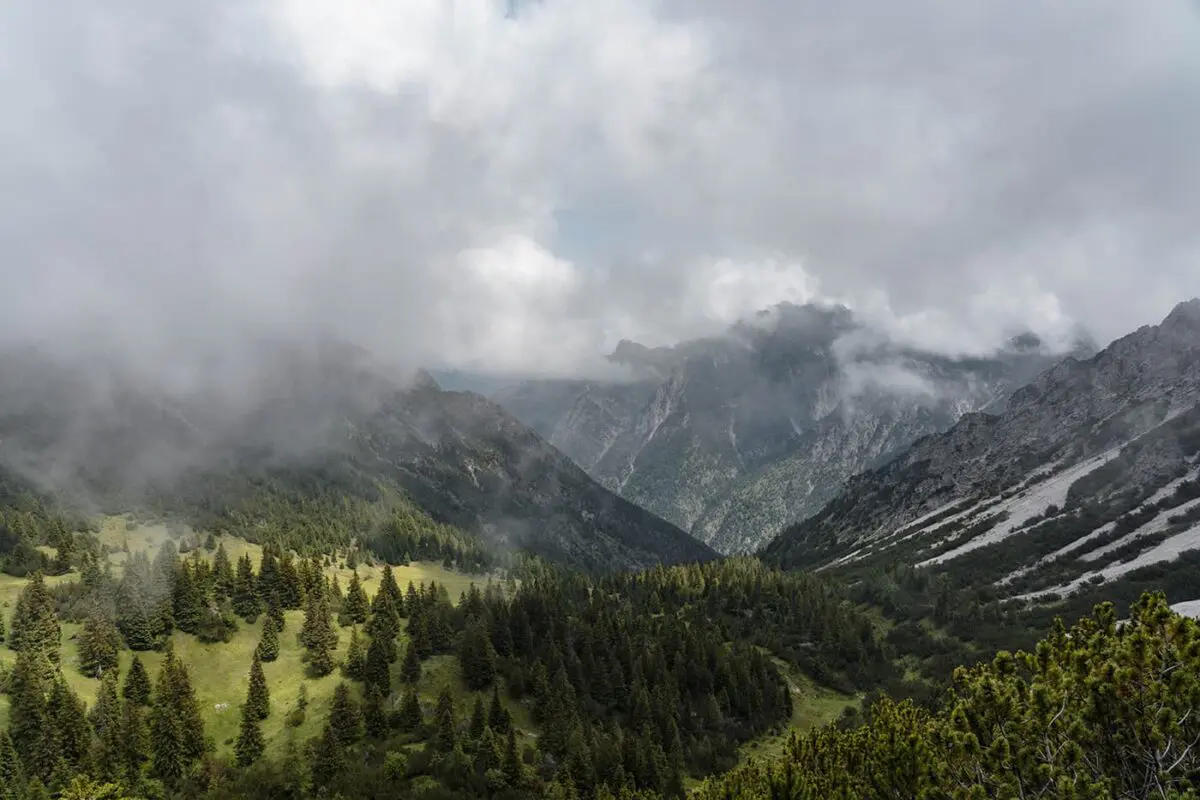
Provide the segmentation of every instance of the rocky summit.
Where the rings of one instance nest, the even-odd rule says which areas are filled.
[[[629,369],[628,381],[536,380],[494,387],[490,396],[549,440],[605,486],[678,525],[717,550],[728,553],[754,551],[785,526],[812,515],[839,492],[848,478],[888,459],[922,436],[948,429],[967,413],[1002,409],[1009,394],[1057,360],[1037,338],[1027,334],[1014,338],[999,352],[984,358],[950,358],[895,344],[862,324],[846,307],[782,304],[732,326],[724,335],[656,348],[623,341],[609,358]],[[1076,353],[1086,356],[1093,351],[1081,343]]]

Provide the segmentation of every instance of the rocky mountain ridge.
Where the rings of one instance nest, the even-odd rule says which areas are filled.
[[[785,566],[842,567],[906,563],[954,573],[964,580],[992,583],[1011,596],[1055,596],[1085,584],[1114,579],[1153,565],[1167,564],[1200,544],[1200,300],[1179,304],[1158,326],[1146,326],[1114,342],[1091,359],[1068,358],[1014,393],[1001,414],[969,413],[947,432],[923,438],[886,465],[854,477],[843,492],[816,515],[784,532],[763,551],[768,560]]]
[[[1057,360],[1035,337],[1019,336],[994,357],[954,359],[896,345],[866,329],[847,308],[783,304],[732,327],[725,335],[657,349],[622,341],[610,358],[629,368],[632,378],[625,382],[536,380],[497,388],[490,396],[540,433],[604,485],[683,528],[721,552],[752,552],[784,526],[817,512],[851,476],[881,462],[921,436],[949,428],[965,413],[1001,407],[1009,393]]]

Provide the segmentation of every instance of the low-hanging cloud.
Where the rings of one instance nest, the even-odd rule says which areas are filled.
[[[1143,4],[1094,0],[1015,6],[995,0],[953,0],[743,3],[552,0],[198,0],[10,1],[0,7],[0,291],[7,299],[0,340],[113,354],[156,377],[187,373],[187,363],[283,336],[346,338],[398,363],[564,374],[587,369],[622,337],[658,344],[707,333],[775,301],[842,300],[905,341],[945,352],[980,352],[1027,327],[1054,341],[1083,323],[1102,340],[1162,316],[1174,302],[1200,292],[1200,162],[1193,149],[1200,136],[1200,15],[1188,0]]]

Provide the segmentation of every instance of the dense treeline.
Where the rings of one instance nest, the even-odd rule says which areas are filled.
[[[386,565],[378,591],[368,599],[356,572],[344,587],[327,576],[330,556],[302,557],[269,544],[256,565],[246,556],[231,562],[221,543],[181,555],[170,540],[153,557],[131,553],[118,577],[90,549],[80,551],[80,579],[49,588],[36,572],[21,591],[6,638],[18,661],[2,683],[10,698],[10,732],[0,743],[0,764],[14,797],[36,797],[92,782],[137,796],[282,797],[605,797],[640,792],[679,798],[687,775],[701,776],[734,767],[740,743],[781,727],[791,715],[791,693],[771,654],[790,654],[828,683],[844,687],[867,686],[887,674],[888,660],[867,619],[818,578],[780,575],[750,558],[594,580],[539,563],[526,564],[519,583],[473,587],[454,603],[444,586],[434,583],[401,589]],[[172,653],[178,631],[221,647],[243,623],[263,619],[261,639],[250,665],[250,684],[232,756],[221,758],[205,730],[185,663]],[[306,676],[341,675],[320,735],[287,758],[270,757],[260,724],[270,713],[285,713],[292,728],[312,713],[303,706],[272,712],[262,664],[277,659],[285,634],[303,645]],[[448,687],[431,707],[415,689],[430,657],[455,657],[472,713]],[[102,681],[96,706],[88,710],[64,678],[70,669]],[[161,672],[153,681],[139,659],[119,675],[119,652],[164,650]],[[77,662],[60,663],[61,623],[80,622]],[[511,708],[525,707],[536,728],[519,730]],[[287,609],[303,610],[303,625],[284,627]]]
[[[696,794],[697,800],[843,800],[875,798],[1131,798],[1197,798],[1200,776],[1200,625],[1171,612],[1162,595],[1147,595],[1133,608],[1130,620],[1119,623],[1111,603],[1096,607],[1093,619],[1085,619],[1068,631],[1060,624],[1033,652],[1001,653],[989,664],[957,671],[949,699],[941,711],[932,714],[910,703],[884,700],[872,707],[865,725],[849,730],[827,728],[792,739],[782,759],[748,765],[725,777],[708,781]]]

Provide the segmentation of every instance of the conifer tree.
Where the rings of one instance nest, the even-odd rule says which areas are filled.
[[[390,564],[385,564],[382,571],[380,586],[377,593],[387,596],[390,601],[395,612],[399,617],[403,617],[405,613],[405,606],[403,597],[397,584]]]
[[[55,748],[52,729],[48,725],[46,698],[50,666],[45,654],[38,649],[31,648],[19,651],[15,664],[9,678],[9,716],[8,731],[22,762],[27,778],[42,776],[55,761]]]
[[[56,756],[64,760],[72,772],[82,767],[86,762],[90,747],[90,733],[83,702],[67,684],[60,672],[52,684],[46,705],[46,722],[53,734]]]
[[[395,661],[396,655],[395,639],[400,631],[400,618],[395,609],[394,603],[387,594],[376,594],[376,601],[372,607],[372,612],[367,624],[366,631],[373,640],[380,640],[381,644],[385,646],[389,663]]]
[[[525,784],[524,769],[518,752],[514,730],[510,728],[508,732],[503,753],[501,769],[508,786],[513,789],[520,789]]]
[[[410,686],[405,692],[399,714],[398,727],[407,732],[413,732],[419,729],[424,722],[423,715],[415,688]]]
[[[122,691],[123,697],[138,706],[149,706],[151,696],[151,685],[149,677],[139,656],[135,654],[132,661],[130,669],[126,677]]]
[[[363,718],[367,735],[373,739],[382,739],[388,734],[388,724],[384,708],[384,698],[378,686],[370,686],[367,691],[363,709]]]
[[[168,650],[161,669],[156,688],[150,726],[152,749],[152,771],[155,776],[168,783],[178,780],[204,753],[206,748],[203,722],[186,667]]]
[[[279,650],[279,633],[278,624],[274,616],[267,615],[264,619],[261,637],[255,651],[255,657],[262,662],[267,663],[273,662],[278,658]]]
[[[310,757],[311,763],[311,775],[313,786],[318,790],[329,785],[335,777],[345,770],[347,765],[343,747],[339,742],[331,726],[327,723],[320,738],[314,743]]]
[[[213,588],[216,598],[220,601],[233,596],[236,583],[236,576],[223,542],[217,545],[213,560]]]
[[[238,561],[231,592],[231,602],[234,613],[248,622],[252,622],[256,619],[262,608],[262,601],[259,595],[253,568],[249,555],[243,555]]]
[[[244,707],[259,720],[266,719],[270,713],[270,706],[269,691],[260,659],[256,655],[253,660],[250,672],[247,699]]]
[[[201,626],[205,605],[203,593],[197,581],[193,566],[185,559],[176,568],[172,598],[172,612],[175,626],[185,632],[197,635]]]
[[[294,560],[291,553],[285,553],[279,558],[278,589],[283,607],[289,609],[296,609],[302,607],[306,601],[303,586]]]
[[[348,679],[361,681],[366,680],[367,658],[357,626],[351,629],[351,636],[343,666],[343,673]],[[384,669],[388,668],[385,662]]]
[[[463,636],[459,653],[459,659],[467,687],[473,691],[483,690],[492,685],[496,675],[496,655],[486,627],[481,619],[475,617],[468,624]]]
[[[410,640],[409,647],[415,648],[419,657],[423,659],[432,656],[434,652],[434,646],[430,631],[427,611],[414,612],[409,621],[408,630]]]
[[[422,670],[421,663],[417,648],[411,641],[405,649],[405,654],[401,669],[401,676],[403,681],[410,686],[415,686],[420,679]]]
[[[467,732],[468,738],[472,741],[478,741],[487,725],[487,720],[482,698],[477,695],[474,704]]]
[[[95,707],[89,715],[89,720],[95,735],[91,760],[96,776],[107,781],[119,780],[122,776],[121,772],[122,726],[122,710],[118,692],[117,671],[106,672],[103,678]]]
[[[17,752],[7,730],[0,730],[0,798],[7,800],[10,796],[14,800],[20,796],[16,793],[24,782],[24,772]]]
[[[435,735],[434,743],[436,748],[443,752],[448,752],[454,748],[456,737],[453,699],[448,686],[440,692],[434,713]]]
[[[81,673],[93,678],[99,678],[108,671],[117,669],[121,642],[120,634],[113,622],[98,604],[94,604],[84,624],[79,641],[79,665]]]
[[[300,635],[300,642],[306,649],[308,662],[314,675],[318,677],[330,674],[334,668],[333,652],[338,642],[338,635],[333,626],[327,598],[322,594],[317,594],[309,599],[302,629]]]
[[[149,733],[142,707],[128,697],[122,705],[120,764],[127,783],[136,784],[141,777],[143,765],[149,760]]]
[[[478,772],[485,775],[489,770],[498,769],[502,762],[499,744],[491,727],[484,726],[476,744],[475,765]]]
[[[40,572],[35,572],[20,593],[16,602],[8,638],[8,645],[11,650],[18,652],[29,649],[40,651],[54,664],[59,663],[61,630],[55,611],[54,602]]]
[[[337,742],[345,748],[358,740],[362,734],[362,717],[357,703],[352,696],[349,685],[344,681],[339,683],[335,689],[330,708],[328,724],[333,731]]]
[[[500,698],[498,686],[494,684],[488,716],[488,726],[494,730],[497,734],[504,734],[508,733],[511,727],[511,720],[510,713],[503,705]]]
[[[353,572],[343,602],[339,620],[341,626],[360,625],[367,623],[371,608],[357,572]]]
[[[239,734],[235,743],[235,751],[236,763],[241,767],[248,767],[260,758],[265,750],[265,743],[260,726],[260,716],[250,705],[249,701],[243,706]]]

